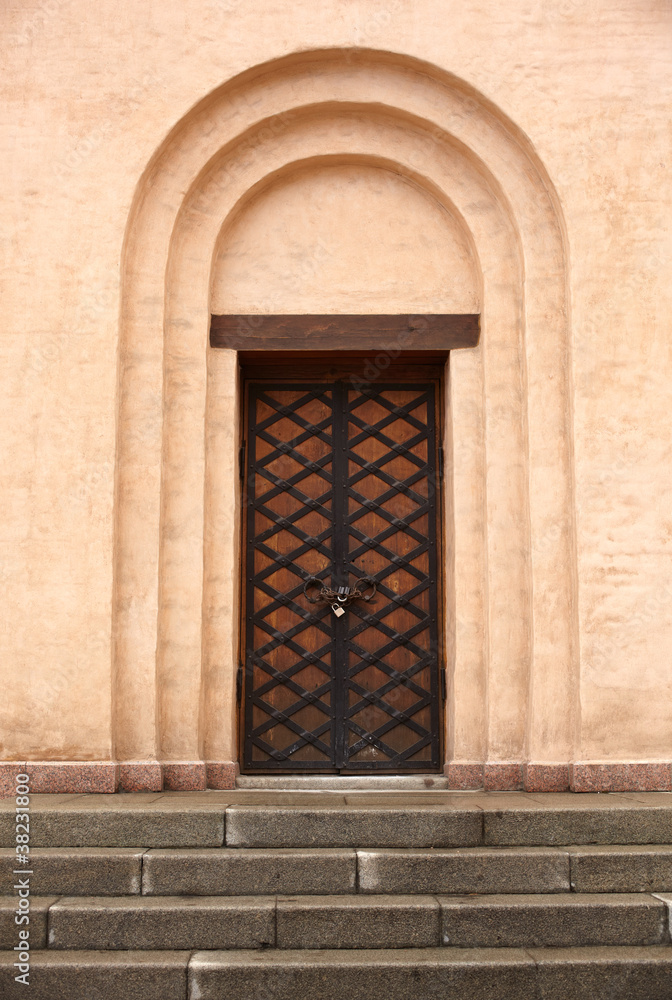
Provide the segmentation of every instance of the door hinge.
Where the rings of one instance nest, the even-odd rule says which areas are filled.
[[[245,475],[245,451],[246,443],[247,442],[243,441],[239,449],[238,461],[239,467],[239,478],[242,483]]]
[[[242,663],[239,663],[237,671],[236,680],[236,702],[240,703],[242,697],[243,679],[243,667]]]
[[[446,678],[445,669],[440,669],[440,677],[441,699],[445,702],[447,697]]]
[[[443,444],[440,444],[438,454],[438,474],[439,480],[443,480],[444,474],[444,451]]]

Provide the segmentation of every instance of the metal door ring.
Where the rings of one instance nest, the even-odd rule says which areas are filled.
[[[377,583],[373,578],[367,577],[360,578],[352,589],[348,587],[340,587],[336,590],[325,587],[322,581],[315,577],[309,577],[304,583],[303,591],[308,602],[312,604],[321,603],[331,604],[335,602],[345,605],[359,599],[369,602],[376,593]],[[315,597],[309,595],[309,589],[319,587],[319,592]],[[366,590],[370,588],[371,592],[367,594]],[[362,584],[364,589],[359,589]]]

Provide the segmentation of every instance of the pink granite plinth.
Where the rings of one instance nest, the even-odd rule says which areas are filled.
[[[569,765],[565,763],[545,763],[529,762],[524,765],[523,772],[523,786],[525,791],[532,792],[564,792],[569,790]]]
[[[239,773],[239,766],[236,762],[226,761],[207,761],[205,766],[206,768],[206,779],[207,787],[211,789],[227,790],[235,788],[236,784],[236,779]]]
[[[653,791],[672,791],[672,764],[667,762],[577,762],[570,766],[570,786],[572,791],[577,792]]]
[[[0,799],[5,798],[13,798],[16,794],[16,777],[20,774],[25,774],[26,762],[0,762]]]
[[[450,763],[445,765],[444,772],[448,780],[449,788],[459,790],[465,790],[482,789],[484,786],[484,767],[482,763]]]
[[[183,762],[163,762],[163,786],[165,790],[180,791],[198,791],[206,789],[206,766],[204,761],[185,761]]]
[[[95,762],[30,762],[25,762],[25,773],[29,775],[31,793],[77,794],[82,793],[114,793],[118,788],[119,765],[113,761]]]
[[[155,761],[126,761],[119,764],[119,792],[157,792],[163,790],[163,772],[161,764]]]
[[[24,762],[0,761],[0,798],[14,797],[17,774],[28,774],[31,793],[55,793],[68,794],[160,791],[161,789],[187,791],[234,788],[239,769],[237,763],[230,761],[186,761],[161,763],[156,761],[128,761],[119,763],[112,761],[34,761]],[[531,761],[525,764],[510,762],[494,762],[483,764],[475,762],[449,763],[444,767],[450,788],[458,790],[485,789],[489,791],[506,791],[524,789],[529,792],[556,792],[570,789],[574,792],[672,791],[672,762],[577,762],[572,764]]]
[[[523,786],[523,763],[493,762],[484,764],[484,787],[486,791],[500,791],[521,790]]]

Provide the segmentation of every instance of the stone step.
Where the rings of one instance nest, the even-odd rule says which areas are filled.
[[[193,998],[209,1000],[226,996],[228,1000],[242,1000],[251,996],[279,1000],[308,1000],[345,996],[350,1000],[430,1000],[445,996],[453,1000],[605,1000],[669,1000],[672,977],[672,948],[622,948],[536,949],[418,949],[385,951],[251,952],[196,952],[189,964],[189,983]]]
[[[192,801],[181,796],[154,794],[123,794],[119,795],[35,795],[30,798],[30,847],[161,847],[220,846],[224,843],[226,803],[219,799],[203,801],[197,794]],[[10,799],[0,803],[0,846],[11,846],[14,842],[14,804]]]
[[[671,1000],[672,948],[661,946],[644,947],[590,947],[555,949],[484,949],[422,948],[387,950],[335,950],[138,951],[41,951],[31,956],[29,989],[14,980],[16,952],[0,952],[0,994],[4,1000],[17,1000],[29,995],[32,1000],[108,1000],[222,1000],[250,1000],[320,1000],[347,995],[348,1000],[435,1000],[443,995],[454,1000],[647,1000]]]
[[[670,944],[669,915],[672,899],[644,894],[542,894],[534,895],[458,896],[337,896],[159,897],[74,897],[35,899],[31,907],[31,947],[80,950],[163,949],[217,950],[274,947],[282,949],[336,949],[436,947],[551,947]],[[12,897],[0,898],[0,948],[12,949],[18,939],[13,917],[16,902]]]
[[[441,912],[441,942],[444,946],[473,948],[524,947],[637,946],[670,944],[670,914],[672,910],[672,896],[657,896],[641,893],[572,893],[555,895],[522,895],[460,896],[439,897]]]
[[[353,892],[403,894],[447,893],[570,892],[569,854],[561,849],[545,848],[508,848],[400,849],[361,851],[342,849],[225,849],[149,850],[143,857],[143,893],[148,895],[284,894],[340,894]]]
[[[30,801],[30,842],[32,847],[141,847],[149,848],[210,847],[360,847],[559,846],[571,844],[655,844],[672,842],[672,793],[637,793],[594,795],[454,792],[438,789],[401,791],[351,790],[344,787],[343,791],[240,789],[224,792],[99,795],[34,795]],[[12,847],[15,835],[15,804],[10,798],[0,802],[0,846]]]
[[[593,801],[597,797],[572,796],[520,797],[513,793],[472,797],[428,792],[407,796],[385,794],[346,796],[346,805],[306,804],[231,804],[226,811],[226,845],[234,847],[411,847],[492,846],[549,846],[575,844],[650,844],[669,843],[672,839],[672,801],[666,798],[666,804],[640,804],[623,796],[614,796],[615,801]]]
[[[606,892],[668,892],[672,890],[672,846],[615,845],[605,846],[587,845],[562,848],[504,848],[500,847],[423,850],[415,849],[357,851],[358,892],[421,893],[535,893],[572,891],[577,893]]]
[[[174,950],[251,949],[276,946],[276,898],[271,896],[203,897],[136,897],[115,898],[97,897],[79,897],[63,898],[51,906],[48,913],[48,947],[58,949],[99,950]]]
[[[449,790],[449,780],[445,775],[437,774],[381,775],[284,775],[280,778],[273,775],[239,775],[236,780],[236,789],[276,791],[281,784],[282,790],[321,791],[371,791],[382,792],[399,791],[404,792]]]
[[[222,848],[180,850],[152,849],[143,856],[143,871],[142,892],[146,895],[263,895],[276,894],[347,894],[357,892],[357,853],[352,849],[238,849]]]
[[[142,858],[146,852],[144,848],[89,848],[58,847],[54,848],[35,848],[30,855],[30,886],[31,896],[67,895],[98,895],[115,896],[140,894],[142,882]],[[13,874],[17,866],[15,852],[5,848],[0,850],[0,876],[2,888],[12,886],[17,876]]]
[[[639,845],[624,846],[614,845],[610,846],[589,845],[569,848],[572,890],[576,892],[668,892],[672,887],[672,845],[649,846]]]
[[[264,850],[192,848],[183,849],[103,848],[35,848],[30,855],[31,866],[30,887],[32,896],[62,895],[71,896],[119,896],[145,893],[151,895],[268,895],[280,892],[289,894],[352,893],[356,891],[357,856],[355,850],[297,849]],[[7,849],[0,849],[0,885],[9,887],[14,883],[15,853]]]
[[[560,847],[496,847],[416,849],[228,848],[145,849],[141,848],[37,848],[31,852],[30,888],[34,896],[204,895],[345,894],[423,894],[601,892],[672,892],[672,845],[588,846]],[[13,885],[16,854],[8,849],[0,849],[0,885]]]
[[[60,951],[44,950],[30,954],[28,987],[14,978],[24,970],[16,969],[17,955],[15,951],[0,951],[0,997],[4,1000],[18,1000],[23,997],[32,1000],[159,1000],[195,1000],[194,988],[188,986],[188,969],[191,953],[187,951],[132,951],[128,952],[100,951]]]
[[[337,806],[230,806],[226,813],[226,845],[232,847],[265,848],[298,847],[428,847],[473,846],[483,843],[483,811],[476,806],[438,805],[377,805],[372,803],[358,807],[349,805]]]

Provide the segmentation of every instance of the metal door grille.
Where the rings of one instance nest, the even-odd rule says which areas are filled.
[[[357,388],[340,381],[332,384],[281,383],[249,385],[246,478],[247,511],[244,702],[244,765],[246,770],[355,771],[436,770],[440,759],[439,652],[437,598],[437,487],[434,383],[388,383]],[[369,603],[351,603],[343,616],[336,617],[329,606],[310,605],[304,594],[304,581],[314,576],[332,589],[353,584],[364,576],[377,580],[376,598]]]

